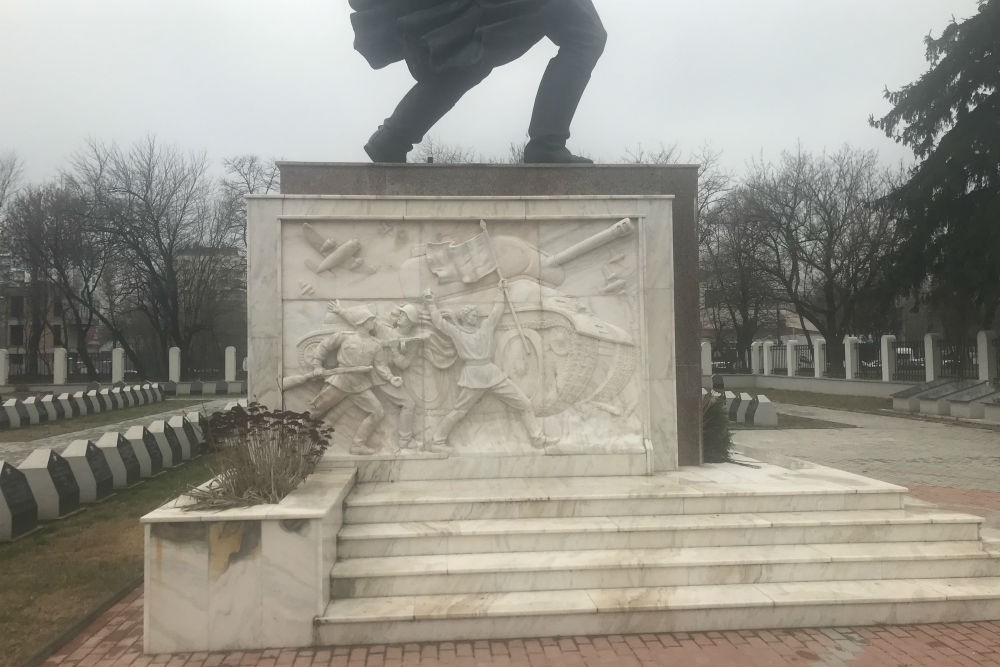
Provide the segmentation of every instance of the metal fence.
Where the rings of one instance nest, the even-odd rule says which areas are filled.
[[[18,384],[49,383],[53,381],[54,369],[54,354],[50,352],[42,352],[35,355],[20,353],[11,353],[8,358],[9,364],[9,384]],[[90,353],[90,357],[97,377],[91,378],[86,365],[78,352],[67,351],[66,371],[67,371],[66,381],[71,384],[82,383],[94,380],[104,383],[111,382],[112,364],[112,351]],[[124,378],[128,380],[136,375],[130,359],[125,356]],[[36,360],[32,369],[31,356]]]
[[[772,373],[777,374],[787,374],[787,349],[785,344],[771,346],[771,365]]]
[[[895,352],[895,367],[892,374],[893,381],[912,382],[923,382],[925,378],[925,357],[923,341],[894,341],[893,345]]]
[[[975,342],[946,343],[942,341],[938,343],[940,355],[940,377],[963,379],[974,379],[978,377],[978,350]]]
[[[53,355],[49,353],[39,353],[32,355],[24,353],[11,353],[8,357],[9,368],[8,375],[8,384],[23,384],[46,381],[51,381],[53,364]]]
[[[713,373],[745,374],[749,374],[753,371],[750,362],[751,356],[750,348],[739,348],[735,346],[726,346],[713,350],[712,363]]]
[[[882,379],[882,370],[881,347],[880,342],[877,341],[873,342],[858,342],[857,351],[854,373],[854,377],[860,379]]]
[[[815,371],[815,363],[813,346],[808,344],[796,344],[796,350],[797,366],[796,375],[813,377]]]

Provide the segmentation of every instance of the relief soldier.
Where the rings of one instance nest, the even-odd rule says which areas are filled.
[[[350,453],[358,455],[370,455],[376,452],[366,443],[385,415],[383,406],[372,390],[375,386],[386,382],[399,389],[404,381],[393,373],[388,366],[383,346],[373,335],[376,325],[376,316],[369,308],[360,306],[340,310],[340,315],[354,327],[354,331],[337,332],[324,339],[315,350],[312,361],[315,375],[327,375],[323,388],[311,401],[311,413],[320,418],[347,399],[367,413],[353,437]],[[323,366],[328,355],[336,350],[337,367],[328,371]]]
[[[424,296],[433,325],[453,342],[458,358],[464,362],[458,382],[460,392],[453,408],[436,427],[431,450],[436,452],[450,454],[454,448],[448,444],[448,437],[453,429],[468,413],[485,394],[489,393],[517,412],[528,433],[533,447],[543,449],[559,439],[546,436],[527,396],[492,360],[495,331],[505,310],[503,291],[506,287],[505,280],[500,280],[500,293],[489,314],[481,324],[477,306],[467,305],[459,310],[454,323],[445,318],[437,306],[433,293],[429,289]]]

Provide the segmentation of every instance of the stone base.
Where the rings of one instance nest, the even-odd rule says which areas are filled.
[[[981,518],[906,503],[904,488],[800,461],[786,467],[768,463],[716,464],[650,475],[609,475],[615,465],[638,465],[639,455],[623,455],[622,460],[566,456],[534,456],[535,467],[544,461],[585,476],[523,477],[475,477],[492,467],[525,464],[522,457],[350,461],[328,456],[307,493],[282,505],[198,516],[163,507],[147,517],[147,651],[203,651],[359,643],[385,643],[682,630],[715,630],[984,620],[1000,617],[1000,556],[980,540]],[[296,555],[270,559],[265,526],[261,548],[231,539],[223,521],[275,523],[283,540],[296,529]],[[309,555],[309,578],[326,562],[317,582],[281,566]],[[307,532],[288,518],[334,516],[328,523]],[[279,609],[284,625],[246,625],[271,609]],[[282,578],[296,595],[280,594],[266,582]],[[443,479],[420,479],[431,474],[448,475]]]

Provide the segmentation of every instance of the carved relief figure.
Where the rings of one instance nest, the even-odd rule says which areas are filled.
[[[475,305],[466,305],[459,310],[454,323],[445,318],[437,306],[433,292],[428,290],[424,296],[433,325],[452,340],[458,356],[464,363],[458,383],[460,391],[453,408],[438,425],[435,431],[431,451],[449,454],[454,450],[447,442],[452,430],[485,394],[489,393],[517,412],[529,435],[533,447],[542,449],[558,440],[546,436],[527,396],[492,360],[495,331],[505,310],[506,281],[501,279],[497,300],[483,323]]]
[[[398,389],[403,383],[401,378],[393,374],[387,364],[382,344],[372,336],[376,326],[376,316],[370,309],[360,306],[341,310],[339,314],[353,326],[356,330],[337,332],[327,337],[316,347],[312,362],[315,375],[328,375],[323,388],[310,402],[311,412],[321,418],[347,398],[367,414],[354,435],[350,450],[352,454],[365,455],[374,454],[375,450],[367,446],[368,439],[385,415],[384,408],[371,389],[386,382]],[[323,366],[328,355],[336,350],[337,367],[327,371]]]

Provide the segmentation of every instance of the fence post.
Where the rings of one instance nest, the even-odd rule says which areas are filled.
[[[710,376],[713,374],[712,359],[712,344],[706,340],[701,343],[701,372],[703,376]],[[227,353],[227,369],[228,367],[228,351]]]
[[[60,347],[53,350],[53,385],[65,385],[67,380],[67,349]]]
[[[882,382],[892,382],[896,365],[896,335],[883,335],[881,338],[881,348]]]
[[[817,337],[813,338],[814,374],[814,378],[822,378],[825,376],[826,364],[826,342],[824,338]]]
[[[772,375],[773,371],[772,349],[775,344],[771,341],[765,341],[763,344],[763,374],[766,376]]]
[[[792,377],[796,376],[798,367],[797,339],[793,339],[786,340],[786,372],[787,376]]]
[[[941,371],[941,361],[940,334],[933,333],[929,333],[924,336],[925,360],[925,382],[931,382],[940,377]]]
[[[176,383],[180,382],[181,356],[179,347],[170,347],[168,353],[168,378],[170,382]]]
[[[980,382],[985,382],[993,380],[997,378],[997,374],[996,353],[997,355],[996,340],[997,336],[995,331],[980,331],[977,335],[977,350],[978,374]]]
[[[226,382],[235,382],[236,378],[236,348],[233,346],[227,346],[225,349],[225,376],[224,378]]]
[[[849,380],[855,379],[855,372],[857,363],[858,347],[858,338],[853,336],[845,336],[843,343],[845,351],[844,360],[845,358],[845,378]]]
[[[750,360],[751,370],[752,374],[759,374],[763,372],[763,365],[760,360],[762,344],[760,341],[755,341],[751,343],[750,350],[751,359]]]
[[[0,349],[0,386],[4,386],[7,385],[9,374],[9,357],[7,349]]]
[[[112,348],[112,357],[111,380],[112,384],[123,383],[124,381],[124,362],[125,360],[124,349],[119,347]]]

